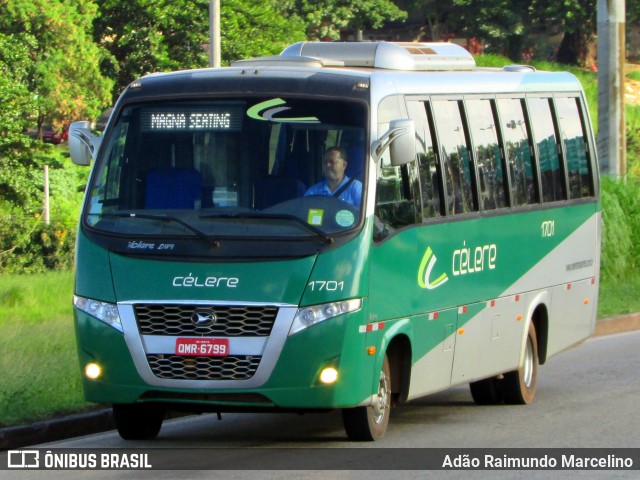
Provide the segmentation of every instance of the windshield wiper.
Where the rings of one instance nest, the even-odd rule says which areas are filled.
[[[89,214],[92,215],[98,215],[102,217],[113,218],[136,218],[153,220],[157,220],[165,222],[175,222],[181,225],[193,233],[207,243],[210,247],[215,248],[219,247],[220,245],[219,241],[210,239],[205,233],[193,226],[176,217],[168,215],[142,214],[136,213],[107,213],[103,214]]]
[[[224,214],[213,214],[200,216],[199,218],[204,219],[220,218],[225,219],[264,219],[287,220],[292,221],[301,225],[318,236],[323,239],[324,243],[329,244],[333,243],[334,239],[322,230],[314,226],[294,215],[282,214],[272,214],[250,213],[238,213],[234,214],[230,213]]]

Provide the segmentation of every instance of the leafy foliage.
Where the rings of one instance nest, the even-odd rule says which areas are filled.
[[[522,51],[525,36],[530,24],[528,14],[529,0],[453,0],[456,21],[459,31],[463,32],[469,36],[481,38],[486,42],[487,52],[504,54],[513,59],[519,59]]]
[[[73,264],[76,228],[84,187],[88,173],[88,169],[72,165],[70,160],[63,155],[61,149],[45,145],[38,145],[47,151],[39,156],[35,165],[27,165],[14,160],[9,168],[13,175],[6,175],[14,180],[13,187],[25,201],[10,201],[8,195],[0,200],[0,273],[17,273],[38,272],[71,268]],[[43,220],[42,206],[43,202],[43,166],[45,162],[49,164],[50,200],[51,223],[47,226]],[[4,167],[0,169],[0,183],[5,171],[6,159],[2,159]]]
[[[403,20],[407,18],[406,12],[402,11],[392,2],[388,0],[331,0],[327,1],[313,0],[296,0],[296,9],[307,23],[307,33],[310,40],[336,40],[340,38],[340,29],[347,27],[358,29],[369,28],[373,29],[380,28],[385,21],[398,20]]]
[[[191,68],[207,67],[208,63],[209,27],[209,2],[205,0],[132,0],[125,2],[121,0],[105,0],[99,4],[99,15],[94,24],[94,40],[111,54],[102,64],[103,73],[117,80],[113,92],[114,96],[136,78],[152,72]],[[305,38],[303,22],[291,9],[287,3],[274,0],[224,0],[221,7],[222,57],[223,64],[246,57],[277,54],[288,44]]]
[[[602,179],[603,227],[601,268],[603,280],[613,281],[624,278],[625,275],[635,273],[640,252],[640,179],[632,177],[625,180]]]
[[[279,7],[273,0],[267,2],[251,0],[222,1],[221,22],[221,27],[223,34],[221,47],[223,64],[244,58],[260,56],[277,55],[289,44],[306,39],[305,32],[305,25],[301,19],[284,5]]]
[[[38,128],[49,120],[59,124],[70,118],[91,118],[98,114],[102,106],[107,103],[111,87],[111,81],[100,74],[99,67],[102,53],[90,36],[91,25],[96,13],[96,7],[92,0],[2,0],[3,6],[0,18],[0,32],[9,36],[16,36],[29,42],[29,54],[23,65],[26,85],[33,98],[35,110],[31,113],[36,117]]]

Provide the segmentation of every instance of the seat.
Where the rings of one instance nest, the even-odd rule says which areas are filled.
[[[255,208],[261,210],[285,201],[303,196],[306,190],[305,185],[299,180],[291,178],[274,176],[267,176],[258,180],[255,185]]]
[[[346,148],[347,158],[347,165],[345,173],[348,177],[356,179],[362,181],[363,177],[364,161],[364,147],[361,145],[353,145]]]
[[[147,177],[145,200],[145,205],[147,209],[194,209],[197,201],[201,199],[202,178],[200,172],[192,168],[176,168],[162,169],[158,168],[149,170]]]

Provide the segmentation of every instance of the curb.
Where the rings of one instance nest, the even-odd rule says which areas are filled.
[[[595,330],[593,336],[599,336],[625,332],[637,330],[640,330],[640,313],[634,313],[626,315],[602,319],[597,321]]]
[[[111,408],[104,408],[99,410],[69,415],[38,422],[28,425],[11,427],[0,429],[0,451],[13,449],[36,444],[55,441],[80,436],[107,431],[115,428]]]
[[[0,429],[0,451],[14,449],[22,447],[61,440],[69,438],[103,432],[115,429],[111,407],[98,410],[64,416],[34,423],[30,425],[4,428]],[[640,313],[632,314],[598,320],[593,336],[601,336],[631,331],[640,330]],[[180,413],[172,416],[182,416]]]

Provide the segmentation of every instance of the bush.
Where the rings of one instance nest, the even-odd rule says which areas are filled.
[[[85,184],[89,169],[78,167],[72,164],[66,153],[66,148],[46,146],[39,154],[42,158],[36,165],[24,166],[13,174],[28,181],[28,185],[4,197],[0,194],[0,273],[30,273],[68,269],[73,266],[74,249],[77,224]],[[50,224],[46,225],[42,217],[43,185],[42,163],[49,164],[50,202]],[[20,195],[25,201],[16,201],[16,195]]]
[[[629,274],[635,274],[640,253],[640,180],[636,177],[630,177],[623,180],[615,180],[603,177],[602,182],[603,227],[602,244],[601,269],[603,282],[619,279]]]
[[[43,272],[49,270],[62,270],[69,269],[73,266],[75,242],[75,228],[56,221],[46,225],[39,214],[30,215],[6,203],[0,207],[0,229],[3,233],[0,242],[0,273],[30,273]]]

